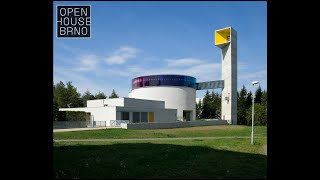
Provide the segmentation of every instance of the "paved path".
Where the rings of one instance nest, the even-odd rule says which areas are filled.
[[[120,127],[97,127],[93,128],[76,128],[60,129],[53,129],[53,132],[62,132],[77,131],[92,130],[106,129],[115,128],[122,128]]]
[[[144,141],[169,140],[193,140],[200,139],[198,140],[213,139],[224,139],[241,138],[252,138],[249,136],[227,136],[225,137],[190,137],[182,138],[184,137],[178,138],[141,138],[123,139],[75,139],[57,140],[53,140],[56,142],[71,142],[92,141]],[[266,137],[254,137],[257,138],[268,138]]]
[[[267,145],[266,143],[263,147],[265,155],[267,155]]]

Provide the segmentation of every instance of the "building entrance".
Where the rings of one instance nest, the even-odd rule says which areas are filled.
[[[184,110],[183,113],[183,121],[190,121],[191,119],[192,111],[190,111]]]

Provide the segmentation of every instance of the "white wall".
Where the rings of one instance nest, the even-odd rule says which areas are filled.
[[[91,107],[87,108],[62,108],[58,110],[61,111],[80,111],[92,113],[90,114],[93,115],[94,119],[94,121],[106,121],[106,126],[110,126],[110,120],[116,120],[116,107]]]
[[[169,87],[147,87],[139,88],[132,90],[131,95],[133,98],[146,99],[154,100],[165,101],[165,108],[173,109],[177,109],[177,118],[181,118],[182,120],[183,114],[183,110],[192,110],[192,116],[191,120],[196,120],[195,116],[196,114],[195,109],[196,90],[192,88],[186,87],[171,87],[167,86]]]
[[[136,107],[153,108],[165,108],[165,102],[163,101],[156,101],[152,100],[138,99],[128,98],[124,98],[124,106],[127,107]]]
[[[100,108],[90,108],[91,115],[95,116],[94,117],[94,121],[106,121],[106,126],[110,126],[110,120],[115,120],[116,118],[116,107],[102,107]]]
[[[104,106],[103,103],[104,99],[99,99],[95,100],[88,100],[87,103],[87,107],[103,107]]]
[[[107,99],[104,101],[104,105],[111,106],[124,106],[124,98],[110,98],[112,99]]]

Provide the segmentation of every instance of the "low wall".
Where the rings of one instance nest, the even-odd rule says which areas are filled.
[[[60,129],[75,128],[86,128],[88,123],[87,121],[53,121],[53,129]]]
[[[127,124],[127,129],[163,129],[176,128],[187,127],[202,126],[221,125],[226,125],[228,121],[224,120],[214,120],[212,121],[197,121],[179,122],[160,123],[133,123]]]

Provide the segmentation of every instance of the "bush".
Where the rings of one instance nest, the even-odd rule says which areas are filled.
[[[76,111],[67,111],[66,110],[64,119],[67,121],[86,121],[86,112]]]
[[[255,103],[254,106],[254,125],[266,125],[267,123],[267,110],[265,106],[257,103]],[[247,125],[251,125],[252,123],[252,106],[251,106],[247,113]]]
[[[238,108],[237,117],[237,124],[240,125],[247,125],[247,110]]]

